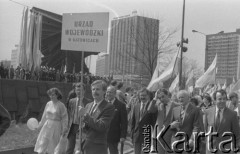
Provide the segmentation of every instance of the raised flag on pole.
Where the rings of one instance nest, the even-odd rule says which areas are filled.
[[[171,85],[169,89],[169,92],[172,93],[176,90],[178,89],[179,81],[179,73],[175,78]]]
[[[28,8],[24,11],[23,16],[21,30],[20,45],[19,51],[20,49],[19,56],[19,64],[21,64],[21,65],[25,70],[27,67],[27,60],[26,56],[27,57],[26,53],[27,43],[27,34],[28,18]]]
[[[232,89],[236,82],[235,79],[234,75],[233,78],[232,82],[229,86],[229,91],[230,93]]]
[[[231,92],[238,92],[240,89],[240,78],[233,86],[231,90]]]
[[[179,57],[179,50],[174,56],[174,57],[170,63],[163,72],[160,76],[157,76],[157,72],[159,69],[159,65],[157,65],[156,69],[155,67],[154,75],[153,75],[151,80],[147,88],[148,90],[152,91],[156,91],[159,87],[159,85],[162,85],[164,81],[165,81],[172,77],[172,75],[177,74],[178,70],[177,71],[176,66],[178,63],[180,58]]]
[[[227,80],[225,80],[225,82],[223,86],[222,87],[223,90],[226,90],[227,86]]]
[[[217,89],[217,90],[221,90],[222,88],[220,82],[218,80]]]
[[[201,88],[209,84],[214,84],[215,82],[216,71],[217,65],[217,53],[212,63],[207,70],[196,82],[195,87],[200,88]]]
[[[192,69],[190,73],[189,72],[188,78],[186,82],[186,87],[194,86],[194,73]]]

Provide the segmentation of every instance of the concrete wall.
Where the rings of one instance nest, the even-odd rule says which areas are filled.
[[[72,88],[72,83],[49,82],[43,82],[23,80],[16,80],[0,79],[0,102],[11,114],[13,116],[19,117],[23,115],[26,111],[26,109],[35,115],[33,117],[40,118],[38,113],[42,113],[45,107],[46,103],[50,100],[47,94],[47,90],[53,87],[56,87],[60,89],[63,95],[63,99],[61,101],[65,104],[67,99],[68,94]],[[91,98],[91,95],[90,86],[87,86],[87,90],[86,94],[88,98]]]

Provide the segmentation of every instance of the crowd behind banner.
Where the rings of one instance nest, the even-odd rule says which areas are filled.
[[[7,79],[27,80],[44,81],[49,81],[64,82],[69,83],[80,82],[81,80],[81,72],[77,73],[71,73],[63,72],[54,68],[49,67],[45,66],[41,66],[41,68],[38,72],[36,71],[32,71],[26,70],[19,65],[15,70],[12,65],[10,68],[1,66],[0,64],[0,78]],[[85,84],[91,84],[93,81],[98,80],[100,79],[106,81],[108,84],[110,80],[111,82],[111,77],[105,77],[95,76],[89,73],[85,73],[83,77],[84,77],[84,80],[83,80]]]
[[[171,94],[168,90],[161,88],[154,92],[150,92],[146,87],[141,88],[140,90],[129,87],[123,89],[123,83],[113,80],[108,86],[101,80],[97,80],[92,83],[92,93],[94,101],[89,101],[83,106],[88,109],[87,116],[83,118],[84,126],[86,126],[87,135],[90,135],[90,138],[94,137],[100,137],[97,135],[102,134],[102,137],[96,145],[89,140],[86,144],[90,143],[91,148],[88,147],[90,151],[98,149],[101,154],[101,150],[105,151],[107,146],[109,149],[111,154],[113,154],[114,148],[116,153],[116,148],[119,143],[123,144],[128,135],[131,139],[135,154],[146,153],[156,150],[160,154],[165,154],[172,150],[167,147],[166,143],[172,144],[174,140],[178,140],[174,134],[180,131],[187,134],[189,138],[186,140],[188,148],[193,146],[195,143],[192,134],[195,132],[208,132],[210,127],[219,134],[219,137],[214,138],[213,145],[218,148],[215,144],[225,140],[225,138],[221,136],[225,130],[232,132],[235,136],[236,147],[240,148],[240,130],[239,126],[240,112],[239,98],[237,94],[233,92],[229,93],[222,89],[218,89],[211,95],[208,93],[203,93],[200,95],[191,95],[185,90],[181,90]],[[76,135],[75,127],[73,128],[78,122],[75,113],[80,113],[80,110],[74,106],[79,102],[81,95],[81,86],[86,87],[78,83],[77,83],[71,93],[76,93],[67,99],[70,101],[67,103],[66,108],[72,112],[72,126],[68,126],[73,135]],[[165,128],[170,125],[170,131],[165,134],[164,143],[160,143],[153,134],[156,130],[157,134]],[[205,137],[200,141],[197,153],[205,154],[211,152],[207,147]],[[104,104],[109,108],[109,110],[102,110],[103,106],[99,104],[95,106],[99,96],[103,97]],[[52,91],[49,95],[50,99],[59,102],[58,90],[54,90],[58,93]],[[114,131],[113,135],[107,134],[110,136],[116,135],[118,139],[114,140],[108,141],[108,137],[104,136],[105,133],[109,133],[109,129]],[[116,110],[112,112],[110,116],[110,108],[114,105]],[[125,116],[127,119],[127,123],[124,122],[124,128],[121,124]],[[64,132],[65,136],[70,140],[69,132]],[[116,130],[116,124],[110,124],[115,123],[120,124]],[[105,117],[100,117],[105,115],[105,112],[109,112]],[[180,145],[179,150],[186,144]],[[64,114],[66,113],[66,109],[60,104],[64,109]],[[76,139],[71,137],[72,142]],[[43,72],[47,70],[46,68],[43,68]],[[57,146],[57,142],[55,141],[55,146]],[[49,69],[47,71],[55,71]],[[119,123],[115,121],[119,119]],[[79,128],[76,125],[76,130]],[[109,106],[105,104],[110,104]],[[117,119],[112,121],[112,119]],[[157,144],[152,144],[154,142]]]

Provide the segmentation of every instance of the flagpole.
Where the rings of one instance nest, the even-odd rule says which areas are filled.
[[[215,84],[216,86],[216,75],[217,68],[216,66],[214,73],[216,73],[214,74],[215,76],[215,80],[214,78]]]
[[[82,140],[82,122],[81,118],[83,117],[80,116],[79,131],[79,135],[80,145],[79,150],[81,154],[82,152],[82,146],[81,148]],[[81,60],[82,58],[81,65],[81,73],[82,71],[81,76],[81,85],[83,85],[84,75],[84,66],[83,68],[84,62],[84,51],[82,51],[82,53]],[[83,96],[84,98],[83,94],[84,96],[83,92],[84,88],[83,90],[83,86],[81,86],[81,99],[82,97],[81,101],[83,101]],[[80,103],[83,104],[83,102]]]
[[[83,96],[84,98],[83,94],[84,96],[83,89],[84,91],[83,86],[83,80],[84,74],[83,76],[84,70],[84,66],[83,68],[84,62],[84,51],[82,51],[81,62],[81,86],[82,84],[81,89],[81,94],[80,99],[81,97],[80,102],[81,100],[80,104],[81,103],[80,107],[83,103]],[[79,129],[79,143],[80,141],[79,145],[79,149],[74,153],[77,154],[82,154],[82,145],[81,147],[82,141],[82,119],[81,121],[82,117],[80,114]]]
[[[185,0],[183,0],[183,6],[182,21],[182,28],[181,39],[181,43],[180,47],[181,45],[180,60],[179,75],[179,90],[182,90],[183,89],[182,80],[182,60],[183,56],[182,58],[183,50],[183,46],[184,32],[184,23],[185,9]]]

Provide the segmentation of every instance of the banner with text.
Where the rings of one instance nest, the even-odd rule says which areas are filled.
[[[61,49],[64,50],[82,51],[93,52],[107,52],[108,32],[109,19],[109,15],[108,11],[103,13],[64,13],[63,16],[62,28]]]

